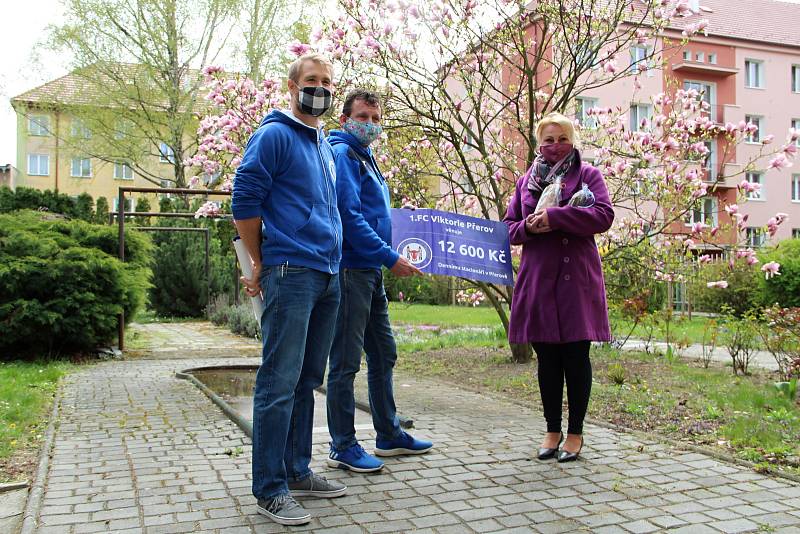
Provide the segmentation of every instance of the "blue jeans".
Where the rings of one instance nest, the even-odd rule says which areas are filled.
[[[330,356],[327,390],[327,404],[328,424],[334,450],[341,451],[357,443],[354,425],[355,410],[354,391],[354,378],[360,367],[362,347],[366,353],[369,399],[373,423],[378,439],[391,440],[401,435],[393,393],[392,375],[397,353],[388,315],[388,303],[383,284],[382,271],[373,269],[342,269],[339,274],[341,293],[341,302],[336,323],[336,333]]]
[[[261,319],[263,347],[262,362],[257,372],[254,395],[253,421],[253,493],[259,500],[289,493],[287,480],[300,481],[312,475],[310,468],[314,404],[314,391],[323,381],[327,357],[330,351],[340,295],[338,275],[332,275],[307,268],[279,265],[262,268],[261,286],[265,301],[265,310]]]

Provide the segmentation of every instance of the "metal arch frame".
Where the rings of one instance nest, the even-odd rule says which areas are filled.
[[[204,195],[231,196],[231,191],[220,191],[203,189],[143,187],[118,187],[118,207],[116,212],[109,212],[109,223],[113,225],[113,218],[117,216],[118,228],[118,256],[121,261],[125,262],[125,245],[124,230],[126,217],[143,216],[153,216],[194,218],[194,214],[188,213],[131,212],[125,213],[125,194],[135,192],[160,194],[171,193],[189,195]],[[144,227],[136,227],[141,231],[177,231],[204,232],[205,242],[205,269],[207,298],[210,298],[209,236],[210,232],[208,228]],[[124,350],[124,325],[125,317],[123,309],[118,316],[118,347],[120,351]],[[225,219],[231,217],[211,217]]]

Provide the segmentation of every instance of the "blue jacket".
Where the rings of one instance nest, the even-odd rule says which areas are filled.
[[[371,268],[380,269],[382,265],[391,268],[397,261],[400,255],[391,248],[391,224],[390,199],[388,185],[380,172],[370,149],[362,145],[354,136],[342,131],[335,130],[330,133],[328,140],[333,149],[336,163],[338,207],[342,222],[344,239],[342,254],[342,268]]]
[[[338,272],[341,257],[342,227],[336,203],[336,171],[331,147],[316,129],[305,125],[281,111],[273,110],[265,118],[249,140],[235,177],[232,198],[232,211],[235,220],[262,217],[262,264],[266,266],[284,264],[305,267],[333,274]]]

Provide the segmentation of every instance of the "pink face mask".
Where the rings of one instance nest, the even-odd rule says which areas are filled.
[[[573,149],[573,144],[569,143],[554,143],[540,146],[540,151],[545,160],[550,164],[554,164],[566,157]]]

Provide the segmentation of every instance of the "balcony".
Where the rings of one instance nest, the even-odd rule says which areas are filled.
[[[741,179],[737,179],[742,170],[742,165],[737,163],[727,163],[721,164],[713,161],[712,163],[703,165],[700,167],[703,171],[703,181],[709,184],[714,184],[717,188],[724,189],[736,188]]]
[[[740,69],[733,67],[726,67],[715,64],[685,60],[683,61],[672,65],[672,70],[686,74],[713,75],[719,77],[726,77],[734,75],[738,73]]]

